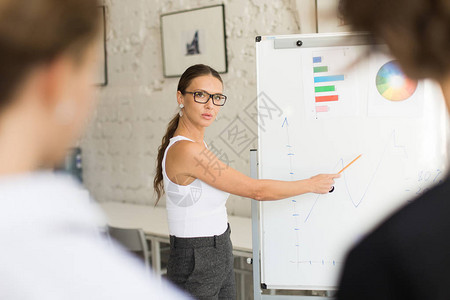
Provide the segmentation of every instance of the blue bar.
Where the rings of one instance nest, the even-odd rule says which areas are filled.
[[[313,63],[318,63],[322,62],[322,57],[313,57]]]
[[[314,77],[314,81],[315,83],[324,82],[341,81],[345,80],[344,79],[344,75],[336,75],[332,76],[324,76]]]

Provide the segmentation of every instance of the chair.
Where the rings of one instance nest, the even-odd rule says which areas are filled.
[[[136,255],[144,260],[144,263],[147,270],[150,270],[149,263],[149,252],[146,238],[142,229],[128,229],[108,226],[108,230],[109,236],[116,240],[120,244],[124,247],[129,251]]]

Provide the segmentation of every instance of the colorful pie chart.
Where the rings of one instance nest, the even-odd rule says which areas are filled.
[[[394,61],[390,61],[382,66],[378,72],[376,76],[376,85],[377,89],[381,96],[388,100],[393,101],[403,101],[411,97],[414,93],[419,83],[415,80],[410,79],[404,75],[398,64]]]

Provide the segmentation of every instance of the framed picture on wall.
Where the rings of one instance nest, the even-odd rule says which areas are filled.
[[[342,16],[339,11],[339,6],[340,0],[316,0],[317,26],[317,32],[320,33],[343,32],[347,32],[351,31],[351,27],[347,24]]]
[[[99,42],[100,44],[98,48],[99,50],[98,56],[99,58],[99,65],[96,76],[94,80],[94,84],[100,86],[106,86],[108,82],[107,65],[106,37],[106,11],[105,6],[99,6],[98,9],[101,27],[100,30],[100,37]]]
[[[208,65],[215,69],[220,73],[224,73],[228,72],[225,26],[224,4],[183,11],[164,14],[160,17],[161,25],[162,48],[164,77],[177,77],[181,75],[187,67],[200,63]]]

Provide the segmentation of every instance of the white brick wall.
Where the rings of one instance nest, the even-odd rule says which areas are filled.
[[[234,161],[231,166],[248,175],[249,171],[248,149],[238,155],[219,138],[220,133],[238,116],[256,133],[257,129],[255,121],[242,111],[256,99],[255,51],[255,36],[260,35],[300,33],[300,26],[298,8],[312,0],[285,0],[281,1],[267,0],[229,0],[219,1],[197,0],[187,1],[177,0],[105,0],[107,11],[107,40],[109,79],[109,84],[100,91],[100,102],[87,132],[81,143],[83,154],[84,182],[96,200],[101,202],[112,201],[154,205],[155,201],[152,185],[155,166],[156,152],[168,122],[176,111],[176,95],[177,78],[163,78],[160,29],[160,14],[170,12],[224,3],[225,9],[229,72],[222,75],[224,82],[224,91],[230,99],[220,113],[220,119],[206,131],[206,141],[215,145],[227,154],[230,160]],[[229,214],[244,216],[250,216],[250,200],[232,195],[227,204]],[[250,145],[256,149],[256,140]],[[159,205],[164,205],[166,200],[162,199]]]

